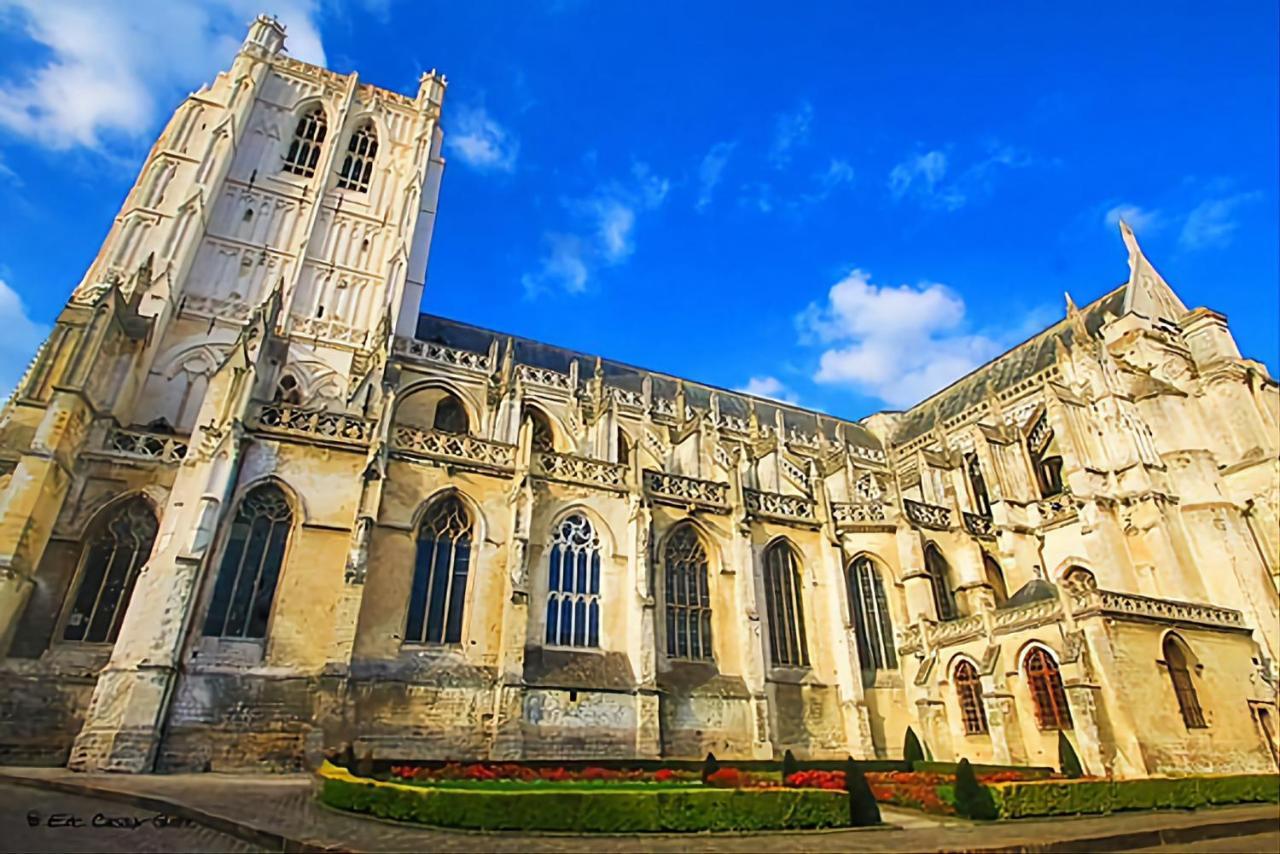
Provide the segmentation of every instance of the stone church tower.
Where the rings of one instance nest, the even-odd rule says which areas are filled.
[[[1276,767],[1276,660],[1280,651],[1280,393],[1262,364],[1241,357],[1221,314],[1185,307],[1124,227],[1129,279],[1032,338],[914,407],[852,422],[419,313],[443,164],[439,121],[447,82],[431,71],[411,98],[286,57],[282,26],[259,17],[229,69],[180,105],[153,148],[97,256],[0,418],[0,760],[109,770],[299,768],[343,741],[386,758],[736,756],[897,756],[909,725],[940,759],[1054,765],[1058,731],[1067,731],[1089,772],[1125,776]]]

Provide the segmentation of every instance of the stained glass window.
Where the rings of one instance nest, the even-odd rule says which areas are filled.
[[[792,546],[784,540],[770,546],[765,555],[765,589],[770,637],[771,662],[775,666],[808,666],[809,660],[805,630],[799,560]]]
[[[692,526],[686,524],[681,526],[670,536],[664,549],[664,578],[666,609],[665,613],[667,652],[670,657],[708,660],[713,657],[710,597],[708,587],[708,558],[700,537]]]
[[[205,636],[256,639],[265,638],[268,621],[292,523],[292,513],[284,493],[276,486],[268,484],[253,489],[242,500],[234,518],[221,562],[203,632]]]
[[[1024,658],[1024,670],[1035,707],[1039,729],[1050,730],[1072,729],[1073,724],[1057,662],[1042,647],[1033,647]]]
[[[418,530],[416,557],[405,636],[405,643],[460,643],[464,604],[471,553],[471,519],[461,501],[456,496],[450,495],[431,504]]]
[[[321,149],[327,133],[327,120],[324,110],[317,106],[300,118],[295,129],[294,137],[286,154],[283,167],[284,171],[304,177],[310,177],[314,175]]]
[[[864,555],[854,559],[847,571],[847,583],[850,600],[850,608],[855,624],[855,631],[861,667],[865,671],[897,668],[896,653],[893,644],[893,629],[882,578],[871,558]]]
[[[366,122],[350,136],[348,147],[339,175],[338,187],[359,192],[368,192],[372,167],[377,154],[378,144],[375,130],[372,122]]]
[[[68,616],[63,635],[66,641],[94,643],[114,643],[130,600],[137,576],[150,554],[157,531],[156,518],[144,500],[137,497],[112,510],[93,532],[83,551],[81,572],[73,606]]]
[[[980,680],[976,669],[970,661],[960,661],[954,670],[954,683],[959,702],[964,727],[967,734],[982,734],[989,730],[983,702]]]
[[[556,646],[595,648],[599,646],[600,620],[600,576],[601,572],[600,541],[589,520],[581,514],[574,514],[564,518],[553,535],[549,558],[548,593],[546,620],[546,644]]]

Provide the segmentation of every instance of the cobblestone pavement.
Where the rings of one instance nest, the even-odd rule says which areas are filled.
[[[242,841],[176,817],[157,820],[155,811],[138,809],[116,802],[4,783],[0,783],[0,851],[25,852],[248,852],[260,850]],[[94,827],[96,817],[99,824],[109,821],[114,827]]]
[[[96,796],[162,798],[169,803],[322,849],[364,852],[398,851],[589,852],[729,852],[944,851],[974,851],[1073,842],[1088,851],[1088,840],[1118,834],[1247,820],[1268,821],[1280,828],[1280,812],[1275,805],[1253,805],[1188,812],[1142,813],[1109,817],[1086,817],[980,825],[958,819],[941,819],[907,811],[884,810],[884,819],[898,827],[777,834],[647,836],[563,836],[445,831],[362,818],[328,810],[314,802],[310,777],[212,774],[150,775],[75,774],[62,769],[4,768],[0,774],[42,779],[45,785],[93,786]],[[1227,847],[1188,850],[1248,850]],[[23,807],[16,815],[25,822]]]

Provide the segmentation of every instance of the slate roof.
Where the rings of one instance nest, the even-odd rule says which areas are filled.
[[[577,361],[579,378],[588,379],[594,375],[596,357],[521,337],[513,336],[422,312],[418,319],[415,338],[462,350],[485,353],[496,340],[502,353],[508,338],[514,342],[514,359],[517,364],[569,373],[571,364]],[[684,380],[686,403],[700,411],[707,411],[712,391],[717,393],[721,414],[748,419],[752,401],[761,424],[773,424],[776,412],[781,412],[785,427],[807,434],[816,433],[820,428],[830,440],[842,435],[845,441],[855,446],[882,451],[882,446],[873,434],[862,425],[815,411],[687,380]],[[606,385],[640,393],[646,377],[650,377],[654,398],[675,399],[678,378],[603,358],[601,362]]]

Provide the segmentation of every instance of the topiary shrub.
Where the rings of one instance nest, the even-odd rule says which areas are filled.
[[[924,750],[918,738],[911,727],[908,727],[905,734],[904,738],[903,759],[909,763],[921,762],[925,761],[925,755]]]
[[[1075,779],[1083,777],[1084,773],[1080,760],[1065,733],[1060,730],[1058,736],[1059,765],[1062,773],[1066,778]]]
[[[800,770],[799,765],[795,756],[791,750],[787,749],[784,753],[781,772],[783,784],[794,774]]]
[[[849,756],[845,768],[845,783],[849,804],[849,821],[852,826],[871,826],[880,824],[882,820],[878,806],[865,775],[853,758]]]
[[[706,784],[709,777],[719,771],[721,767],[713,753],[709,752],[704,760],[701,772],[701,783]]]
[[[964,757],[956,768],[956,780],[954,788],[955,805],[958,813],[966,817],[983,820],[990,820],[997,817],[997,811],[992,797],[986,786],[978,783],[974,770],[968,759]]]

